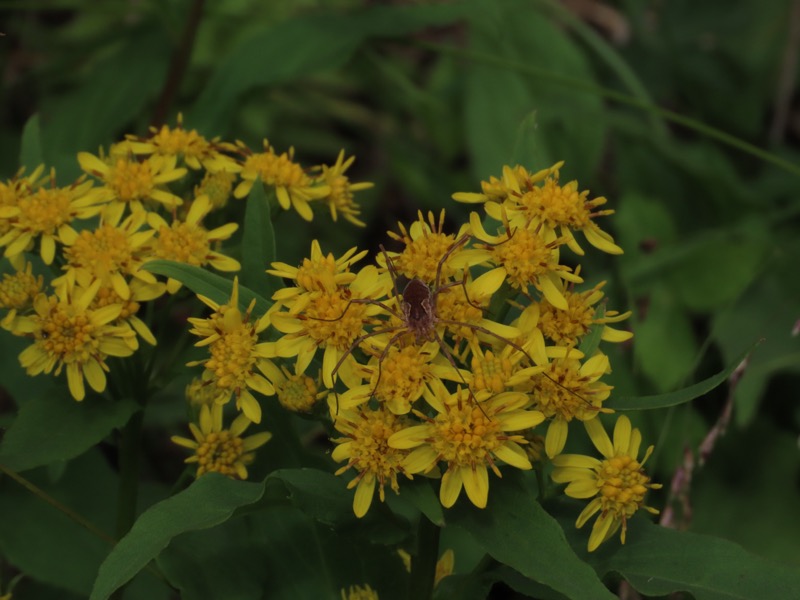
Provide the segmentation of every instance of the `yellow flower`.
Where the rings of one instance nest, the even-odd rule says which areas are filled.
[[[530,394],[532,406],[543,413],[550,420],[545,439],[545,449],[549,458],[561,453],[566,443],[569,422],[575,419],[586,421],[595,419],[599,412],[614,412],[610,409],[603,408],[601,403],[609,397],[612,387],[601,382],[600,378],[610,371],[608,356],[599,353],[582,363],[579,359],[584,355],[576,350],[564,347],[548,347],[547,352],[552,359],[546,366],[535,366],[519,370],[508,380],[507,385]]]
[[[277,155],[266,139],[263,143],[264,152],[254,153],[240,143],[239,147],[246,154],[240,175],[243,180],[234,190],[234,197],[242,198],[248,195],[258,178],[266,185],[275,188],[276,197],[281,207],[285,210],[293,207],[304,220],[311,221],[314,216],[308,201],[322,199],[330,194],[330,187],[326,185],[317,185],[298,163],[294,162],[294,149],[290,148],[289,152]]]
[[[410,279],[419,279],[428,284],[435,284],[438,272],[440,276],[440,285],[455,275],[457,271],[480,261],[466,262],[458,260],[458,254],[463,253],[464,244],[451,251],[454,243],[469,232],[469,225],[465,224],[461,226],[457,234],[443,234],[445,213],[444,209],[440,212],[438,224],[432,212],[428,213],[427,222],[420,210],[418,214],[418,219],[407,229],[403,223],[397,223],[401,233],[388,232],[388,236],[406,245],[402,252],[386,252],[395,270]],[[385,267],[386,257],[380,254],[377,261]]]
[[[172,128],[165,124],[159,128],[151,126],[149,130],[151,134],[149,138],[144,139],[128,135],[131,151],[136,154],[152,154],[176,158],[193,170],[204,169],[209,172],[218,172],[222,171],[235,172],[240,169],[233,159],[223,154],[219,150],[218,138],[209,141],[195,130],[184,129],[182,114],[178,113],[177,126]]]
[[[125,357],[132,355],[137,345],[135,332],[129,326],[115,326],[111,324],[120,314],[122,306],[115,303],[96,310],[89,308],[101,285],[97,280],[89,289],[68,292],[66,287],[58,288],[54,297],[39,293],[34,300],[34,315],[19,317],[14,325],[13,334],[33,337],[35,342],[20,353],[20,363],[31,376],[54,371],[57,376],[65,366],[69,389],[73,397],[80,402],[85,396],[84,377],[94,391],[101,392],[105,390],[108,367],[105,362],[107,356]]]
[[[538,411],[523,410],[528,401],[524,393],[504,392],[479,403],[467,390],[459,390],[452,395],[441,385],[434,394],[426,394],[426,400],[439,414],[422,424],[403,429],[389,438],[389,447],[401,449],[414,449],[403,461],[402,465],[410,474],[429,473],[442,460],[448,467],[442,478],[440,490],[440,501],[447,509],[455,503],[463,487],[472,503],[480,509],[487,506],[489,483],[487,466],[500,478],[496,459],[523,470],[531,469],[531,465],[521,445],[525,443],[523,435],[508,432],[522,431],[536,426],[544,420],[544,415]]]
[[[197,463],[196,478],[213,471],[231,478],[244,480],[248,478],[247,466],[253,462],[255,455],[253,451],[268,442],[273,435],[269,432],[261,432],[242,439],[242,435],[252,422],[244,415],[238,415],[228,430],[223,427],[223,406],[219,404],[205,404],[200,407],[199,426],[192,423],[188,424],[194,440],[176,436],[171,438],[174,443],[194,451],[193,455],[186,459],[186,463]]]
[[[12,329],[18,312],[22,312],[32,307],[33,299],[41,292],[43,284],[43,276],[33,276],[31,263],[25,263],[24,269],[17,270],[13,275],[4,274],[0,287],[0,308],[9,310],[8,314],[0,321],[0,326],[7,329]]]
[[[445,379],[452,381],[464,381],[464,374],[458,371],[439,353],[440,347],[438,342],[427,342],[419,346],[412,344],[404,346],[399,344],[397,339],[392,345],[385,345],[394,338],[387,338],[385,334],[369,338],[370,350],[375,353],[368,365],[360,365],[359,371],[366,375],[368,383],[353,387],[339,397],[339,407],[346,409],[359,405],[374,397],[391,412],[398,415],[407,414],[411,411],[413,403],[417,401],[434,381]]]
[[[41,186],[18,198],[16,205],[0,206],[0,221],[5,221],[7,230],[0,240],[0,247],[6,246],[5,256],[14,257],[29,249],[37,238],[40,240],[40,254],[45,264],[51,264],[55,256],[56,242],[67,244],[74,242],[78,234],[71,224],[76,219],[87,219],[100,213],[102,209],[98,204],[98,199],[89,193],[93,183],[80,179],[69,186],[61,188],[55,186],[55,171],[51,170],[50,179],[51,183],[50,187]]]
[[[204,365],[205,369],[202,376],[204,381],[212,381],[217,388],[231,392],[235,395],[237,406],[251,422],[259,423],[261,419],[261,406],[249,390],[254,390],[266,396],[274,395],[275,390],[271,382],[264,377],[270,370],[266,343],[259,343],[258,336],[269,325],[269,312],[256,322],[249,321],[255,299],[243,314],[238,305],[238,277],[234,282],[231,299],[224,308],[204,297],[199,297],[216,311],[206,319],[189,319],[194,327],[191,332],[204,338],[195,345],[209,348],[210,358],[189,362],[188,366]]]
[[[348,386],[358,385],[355,360],[352,356],[352,346],[357,339],[365,334],[365,327],[370,324],[375,316],[385,310],[377,304],[354,302],[350,300],[374,300],[384,296],[391,285],[387,278],[380,276],[375,266],[363,267],[350,283],[331,292],[325,291],[306,292],[294,301],[288,312],[275,312],[272,316],[272,325],[285,335],[274,343],[274,355],[286,358],[296,357],[295,373],[304,373],[319,348],[323,349],[322,373],[324,385],[330,389],[334,387],[333,374],[338,363],[344,358],[337,373]]]
[[[205,381],[200,377],[194,377],[190,383],[186,386],[185,393],[186,398],[193,407],[199,407],[206,404],[224,404],[229,401],[231,394],[230,390],[222,390],[216,386],[214,381]]]
[[[146,213],[142,210],[128,216],[120,223],[121,213],[106,214],[97,229],[81,231],[64,249],[64,256],[68,263],[62,267],[67,273],[52,282],[54,286],[65,285],[71,286],[77,284],[86,287],[99,280],[104,287],[112,287],[122,299],[128,300],[131,296],[131,290],[126,277],[132,277],[147,285],[154,286],[158,284],[155,276],[140,268],[147,258],[151,258],[147,246],[156,231],[143,229],[146,219]]]
[[[212,249],[210,245],[229,239],[238,228],[238,223],[229,223],[208,231],[200,223],[212,209],[208,196],[199,196],[192,203],[184,221],[174,220],[170,226],[160,215],[151,212],[147,216],[147,221],[151,228],[157,231],[157,235],[152,244],[152,255],[156,257],[201,267],[209,264],[216,269],[225,272],[237,271],[242,267],[238,261]],[[172,294],[181,289],[181,282],[171,278],[167,281],[167,291]]]
[[[380,600],[377,591],[373,590],[370,586],[365,584],[364,586],[359,585],[351,586],[346,590],[341,588],[341,600]]]
[[[287,368],[282,365],[280,369],[270,361],[265,364],[267,378],[273,383],[279,403],[286,409],[294,412],[309,413],[319,401],[327,396],[328,390],[319,391],[319,381],[303,374],[291,374]]]
[[[374,410],[364,406],[352,410],[341,410],[334,421],[334,427],[346,437],[331,440],[337,444],[332,453],[332,458],[337,462],[347,461],[346,465],[336,471],[337,476],[352,468],[358,473],[348,484],[348,489],[356,488],[353,505],[354,514],[360,518],[366,514],[372,502],[376,484],[381,502],[385,500],[384,486],[388,484],[396,494],[399,490],[397,474],[405,474],[402,463],[406,453],[389,445],[387,440],[410,424],[405,418],[382,409]]]
[[[476,237],[488,243],[480,254],[481,262],[488,261],[499,266],[495,269],[501,273],[512,287],[526,293],[531,285],[541,292],[553,305],[563,309],[568,307],[561,292],[562,280],[578,283],[584,281],[577,275],[572,273],[570,267],[559,264],[559,254],[558,247],[564,242],[564,238],[558,239],[552,230],[532,229],[525,226],[512,228],[504,210],[501,215],[503,222],[502,235],[494,236],[486,232],[477,213],[471,213],[470,222]]]
[[[605,459],[601,460],[589,456],[569,454],[556,456],[553,460],[554,469],[552,475],[553,480],[559,483],[568,483],[564,493],[570,497],[582,499],[593,498],[577,519],[576,525],[579,529],[596,513],[600,513],[592,528],[588,543],[588,550],[593,551],[602,543],[612,537],[621,526],[621,543],[625,543],[627,521],[640,507],[653,514],[658,514],[658,510],[644,505],[644,496],[648,489],[659,489],[662,485],[650,483],[650,478],[644,473],[643,466],[653,451],[653,445],[648,448],[641,463],[638,458],[641,441],[640,430],[631,427],[629,419],[623,415],[617,419],[613,434],[613,444],[599,419],[586,421],[584,425],[594,445]]]
[[[612,214],[614,210],[595,210],[607,202],[606,198],[600,197],[588,200],[589,191],[579,191],[577,181],[572,181],[562,186],[558,182],[560,169],[564,164],[562,160],[551,167],[532,174],[522,167],[504,167],[502,182],[494,181],[483,194],[460,193],[452,195],[455,200],[465,202],[485,202],[486,213],[500,222],[502,210],[506,210],[511,217],[511,224],[520,228],[532,222],[534,228],[540,225],[549,230],[558,230],[560,235],[566,239],[566,243],[576,254],[583,255],[583,251],[571,231],[581,230],[589,243],[602,251],[612,254],[622,254],[622,249],[613,242],[613,238],[596,224],[593,219]]]
[[[353,199],[353,193],[373,187],[375,185],[369,182],[351,183],[345,173],[355,160],[354,156],[344,160],[345,152],[341,149],[334,166],[323,165],[314,169],[322,171],[317,180],[329,188],[330,192],[319,200],[329,205],[332,219],[336,223],[340,212],[345,219],[358,226],[364,227],[366,225],[357,217],[361,214],[360,208]]]
[[[195,196],[207,195],[209,198],[213,209],[220,209],[227,205],[228,201],[232,194],[234,181],[238,178],[237,174],[224,171],[206,172],[201,182],[195,188]]]
[[[187,174],[186,169],[176,167],[177,157],[153,155],[141,161],[130,155],[124,155],[114,152],[105,160],[86,152],[80,152],[77,157],[81,167],[85,172],[102,181],[102,186],[92,190],[92,196],[96,195],[101,201],[108,201],[112,203],[105,209],[108,220],[119,222],[126,206],[130,206],[133,211],[143,210],[145,201],[155,202],[172,209],[182,204],[182,200],[165,189],[165,184],[181,179]]]
[[[20,200],[30,195],[32,191],[43,185],[46,179],[43,175],[44,169],[44,165],[39,165],[29,176],[24,176],[25,167],[20,168],[16,174],[11,179],[4,182],[0,181],[0,213],[4,208],[11,207],[16,207]],[[4,217],[0,217],[0,238],[6,234],[11,228],[11,220]]]
[[[151,301],[163,295],[166,288],[164,283],[147,284],[139,280],[135,279],[128,282],[130,297],[124,300],[115,289],[108,285],[101,285],[90,307],[95,310],[110,305],[120,305],[122,309],[114,324],[123,325],[129,325],[143,340],[152,345],[156,345],[156,339],[146,323],[137,316],[141,303]]]
[[[547,297],[543,298],[539,306],[539,326],[544,336],[558,345],[577,345],[583,336],[587,334],[593,325],[602,325],[601,339],[608,342],[624,342],[634,337],[632,332],[612,328],[606,324],[624,321],[632,314],[630,310],[621,314],[616,311],[607,310],[598,318],[595,305],[604,297],[601,289],[607,282],[601,282],[589,290],[578,292],[570,290],[564,280],[559,291],[567,305],[565,309],[558,308],[548,301]]]
[[[331,293],[336,291],[339,286],[347,285],[355,279],[356,274],[350,271],[350,267],[366,255],[367,251],[357,252],[356,247],[351,248],[338,259],[331,253],[323,255],[318,240],[313,240],[311,244],[310,258],[304,258],[302,263],[298,268],[281,262],[271,263],[272,269],[265,271],[269,274],[286,279],[294,280],[297,285],[293,287],[287,287],[274,294],[273,299],[287,304],[298,295],[304,292],[318,291]]]

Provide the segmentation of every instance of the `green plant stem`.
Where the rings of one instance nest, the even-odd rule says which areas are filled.
[[[409,600],[426,600],[431,598],[434,586],[436,567],[438,557],[440,528],[421,514],[419,522],[417,536],[417,554],[412,561],[409,590]]]
[[[119,466],[120,476],[116,530],[117,535],[120,539],[129,531],[136,517],[138,497],[139,461],[141,436],[144,411],[140,410],[133,414],[121,432],[119,450]]]

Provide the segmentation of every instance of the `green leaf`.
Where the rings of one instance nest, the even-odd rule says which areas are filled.
[[[198,267],[172,261],[159,259],[147,262],[142,266],[147,270],[158,275],[170,277],[179,281],[197,294],[201,294],[220,304],[225,304],[230,300],[233,282],[219,275],[210,272]],[[244,310],[255,299],[255,311],[258,316],[266,313],[272,303],[248,288],[239,284],[240,309]]]
[[[0,556],[25,574],[25,591],[28,592],[27,579],[34,580],[58,587],[65,597],[67,590],[84,599],[88,597],[99,566],[110,550],[110,545],[72,520],[68,516],[7,477],[0,478]],[[55,482],[50,469],[36,469],[25,474],[26,479],[52,498],[84,518],[102,531],[110,532],[114,529],[116,500],[118,481],[107,460],[99,450],[95,449],[68,463]],[[169,596],[170,589],[148,574],[143,574],[134,580],[126,590],[126,599],[162,600]],[[25,596],[20,588],[20,598],[40,598],[34,592]]]
[[[568,544],[561,526],[543,509],[532,492],[524,487],[522,475],[506,471],[502,481],[493,481],[490,490],[488,507],[483,510],[475,508],[463,498],[457,506],[445,514],[449,524],[468,530],[477,542],[496,560],[511,567],[531,579],[547,586],[574,600],[587,599],[615,598],[608,591],[589,566],[577,557]]]
[[[617,545],[617,537],[605,544],[588,558],[601,575],[611,572],[617,572],[630,582],[637,591],[646,595],[663,596],[676,592],[688,592],[697,600],[734,600],[796,597],[800,584],[800,568],[768,561],[746,551],[741,547],[724,539],[661,527],[642,519],[634,519],[630,522],[625,545]]]
[[[112,430],[123,426],[139,406],[133,401],[112,401],[100,396],[90,395],[84,402],[78,402],[71,398],[64,385],[56,392],[28,399],[20,403],[19,415],[7,432],[0,446],[0,461],[13,470],[21,471],[63,460],[68,460],[81,454],[105,438]]]
[[[279,84],[314,73],[342,66],[367,39],[401,36],[430,26],[448,24],[463,16],[464,8],[456,4],[452,5],[412,6],[377,6],[352,14],[327,14],[306,16],[290,19],[259,31],[239,45],[221,62],[186,120],[203,132],[217,132],[224,129],[224,123],[234,114],[237,98],[254,87]],[[281,56],[280,60],[262,60],[266,56],[274,57]]]
[[[741,364],[760,342],[755,344],[724,370],[719,373],[700,382],[677,391],[663,394],[647,396],[624,396],[611,399],[603,405],[616,410],[642,410],[668,407],[686,403],[707,393],[726,381],[734,371]]]
[[[128,534],[114,548],[100,567],[91,595],[91,600],[106,599],[116,590],[126,583],[163,550],[176,535],[189,531],[212,527],[228,520],[237,508],[256,502],[261,498],[264,490],[263,484],[235,481],[213,472],[200,478],[184,491],[153,506],[139,517]]]
[[[236,514],[248,514],[267,506],[290,504],[328,526],[340,525],[342,521],[355,521],[351,507],[351,500],[345,486],[328,473],[309,469],[275,471],[260,483],[236,481],[214,473],[207,474],[199,478],[189,487],[176,495],[153,506],[140,516],[129,532],[117,545],[102,564],[91,596],[92,600],[105,599],[128,581],[169,545],[172,539],[183,533],[211,528],[227,521]]]
[[[408,501],[428,518],[431,522],[440,527],[445,526],[445,519],[442,506],[437,496],[432,487],[429,479],[425,478],[417,478],[412,481],[404,481],[401,490],[401,498]]]
[[[268,195],[264,191],[264,186],[259,179],[253,186],[248,198],[246,206],[242,247],[242,258],[241,283],[264,298],[270,298],[275,289],[274,278],[264,272],[276,258],[276,247],[275,234],[269,208],[274,201],[274,190]]]
[[[45,162],[42,149],[40,118],[38,114],[35,114],[29,118],[24,127],[22,135],[20,154],[20,166],[26,167],[26,172],[30,173],[34,169]]]

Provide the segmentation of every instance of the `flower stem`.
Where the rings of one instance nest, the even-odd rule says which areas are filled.
[[[418,545],[416,557],[412,561],[409,590],[409,598],[413,600],[425,600],[431,598],[434,586],[436,567],[438,557],[440,528],[421,514],[418,527],[417,538]]]

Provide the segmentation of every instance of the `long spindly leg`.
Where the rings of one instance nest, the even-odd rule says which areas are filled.
[[[441,273],[443,266],[448,258],[460,247],[467,243],[472,236],[469,234],[465,234],[455,240],[445,253],[441,257],[437,266],[436,277],[434,283],[434,290],[431,292],[435,295],[437,294],[440,288],[441,278]]]
[[[314,317],[303,315],[302,318],[326,322],[332,322],[341,320],[345,315],[350,306],[354,304],[375,305],[380,307],[392,315],[401,320],[404,319],[397,311],[381,301],[369,298],[358,298],[352,299],[351,297],[341,314],[337,317],[330,319],[318,317]]]
[[[490,417],[485,412],[470,386],[459,369],[453,356],[446,344],[442,338],[434,328],[432,333],[440,348],[461,379],[468,391],[469,395],[473,399],[480,410],[488,419]]]
[[[397,327],[393,330],[398,330],[388,341],[386,345],[378,357],[378,375],[375,384],[370,392],[370,396],[374,396],[378,388],[382,374],[382,364],[393,344],[405,335],[411,335],[411,332],[405,327]]]
[[[504,337],[484,327],[477,325],[461,322],[442,319],[438,319],[438,322],[447,325],[451,325],[468,328],[495,338],[517,350],[524,354],[531,364],[536,364],[536,362],[523,347],[515,342]],[[565,386],[546,373],[542,371],[540,374],[544,376],[557,386],[581,400],[593,409],[598,410],[590,401],[571,389]]]

